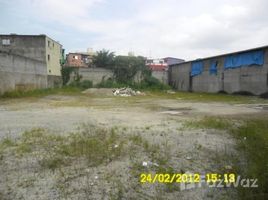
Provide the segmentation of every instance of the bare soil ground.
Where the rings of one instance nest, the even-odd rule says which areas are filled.
[[[65,165],[51,169],[42,167],[41,161],[50,150],[43,150],[37,149],[29,151],[18,152],[18,145],[14,145],[2,151],[0,159],[0,199],[236,199],[236,190],[231,188],[211,188],[205,185],[191,189],[185,189],[185,185],[178,184],[148,183],[141,184],[139,175],[144,172],[153,173],[170,170],[174,173],[198,173],[203,175],[207,173],[218,172],[233,164],[230,158],[239,155],[235,147],[234,139],[224,131],[205,129],[188,129],[183,126],[185,121],[201,118],[205,116],[222,116],[226,117],[236,115],[260,115],[267,112],[265,105],[253,104],[236,104],[213,102],[192,102],[174,98],[167,98],[163,96],[115,97],[108,95],[109,90],[100,92],[96,89],[86,94],[74,96],[53,95],[40,98],[29,98],[6,100],[0,101],[0,140],[9,139],[21,144],[23,133],[35,129],[40,129],[48,134],[66,137],[71,133],[77,134],[82,131],[93,126],[116,131],[119,136],[117,142],[113,140],[112,148],[117,148],[122,142],[122,151],[114,158],[107,157],[108,161],[93,165],[89,164],[82,156]]]

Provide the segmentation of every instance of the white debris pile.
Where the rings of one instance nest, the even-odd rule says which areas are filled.
[[[136,91],[130,88],[126,87],[123,88],[115,89],[113,91],[114,96],[127,96],[125,97],[132,96],[141,95],[145,95],[145,94],[139,91]]]
[[[149,161],[143,161],[142,164],[142,166],[146,167],[153,166],[159,167],[160,166],[156,163]]]

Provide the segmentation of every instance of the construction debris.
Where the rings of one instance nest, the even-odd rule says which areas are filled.
[[[126,97],[140,95],[145,95],[145,94],[139,91],[136,91],[130,88],[126,87],[123,88],[115,89],[113,91],[114,96],[124,96]]]
[[[156,163],[149,161],[143,161],[142,164],[142,166],[146,167],[153,166],[159,167],[160,166]]]
[[[172,90],[167,90],[166,92],[169,94],[175,94],[176,92]]]

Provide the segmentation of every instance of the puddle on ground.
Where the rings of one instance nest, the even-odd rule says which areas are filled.
[[[164,111],[159,113],[164,114],[176,115],[180,115],[185,114],[183,112],[175,111]]]
[[[191,108],[187,107],[175,108],[161,107],[160,110],[164,110],[159,113],[164,114],[177,115],[181,115],[188,114],[189,111],[192,110]]]
[[[253,108],[263,110],[268,110],[268,105],[258,105]]]

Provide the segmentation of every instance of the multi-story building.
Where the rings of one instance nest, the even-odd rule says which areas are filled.
[[[184,61],[185,60],[176,58],[170,57],[164,57],[166,58],[154,59],[147,59],[146,62],[146,66],[147,66],[153,71],[163,71],[167,70],[169,65],[178,64],[184,62]]]
[[[65,66],[70,67],[89,67],[89,66],[91,63],[92,58],[87,54],[83,53],[68,53],[66,57],[66,61]]]
[[[40,88],[54,87],[61,84],[61,66],[63,59],[63,52],[62,45],[58,42],[50,38],[45,35],[21,35],[11,34],[9,35],[0,35],[0,94],[4,92],[17,89],[22,90]]]
[[[0,35],[0,50],[14,54],[47,63],[46,64],[47,70],[47,74],[50,75],[61,76],[61,69],[62,49],[62,45],[58,42],[52,39],[45,35],[23,35],[11,34],[9,35]]]
[[[168,66],[168,64],[163,60],[165,59],[147,59],[146,61],[146,65],[150,70],[155,71],[162,71],[167,70]]]
[[[152,76],[156,78],[161,82],[165,84],[169,83],[168,82],[168,71],[169,65],[176,64],[184,62],[184,60],[176,58],[170,57],[164,57],[166,58],[154,59],[146,59],[145,65],[152,71]]]
[[[65,67],[90,67],[92,63],[93,56],[96,55],[92,48],[88,48],[87,51],[88,52],[81,52],[71,53],[67,54],[66,59]]]

